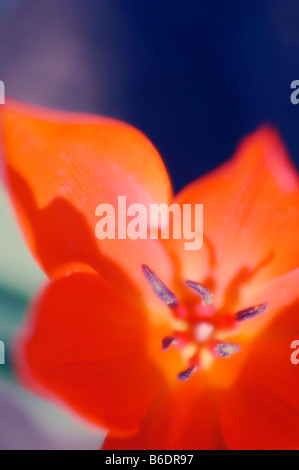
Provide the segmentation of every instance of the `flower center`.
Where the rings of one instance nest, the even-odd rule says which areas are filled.
[[[200,297],[196,299],[186,306],[178,300],[176,296],[159,278],[148,266],[142,264],[142,269],[146,279],[159,299],[171,309],[177,328],[167,336],[162,339],[162,350],[166,351],[171,347],[175,347],[182,353],[187,365],[186,369],[178,373],[177,378],[182,381],[186,381],[197,371],[203,368],[208,354],[211,359],[222,358],[228,358],[241,350],[240,345],[223,341],[223,338],[227,332],[236,328],[240,322],[249,320],[260,315],[266,310],[268,306],[267,302],[262,304],[250,307],[233,314],[225,314],[217,312],[212,304],[213,300],[213,293],[204,285],[198,282],[186,280],[185,284]]]

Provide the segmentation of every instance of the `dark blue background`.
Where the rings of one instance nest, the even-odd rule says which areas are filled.
[[[135,39],[127,56],[131,79],[131,83],[126,96],[128,110],[119,117],[131,122],[143,130],[156,144],[164,157],[177,190],[196,176],[213,168],[230,156],[240,138],[264,122],[270,122],[277,126],[285,139],[294,159],[299,163],[299,107],[290,104],[290,84],[293,79],[299,79],[299,2],[283,1],[278,2],[257,0],[249,1],[231,0],[227,2],[206,0],[197,1],[147,1],[128,0],[120,3],[130,18]]]

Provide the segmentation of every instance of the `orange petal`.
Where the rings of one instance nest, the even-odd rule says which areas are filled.
[[[230,449],[299,449],[299,393],[298,366],[291,364],[291,355],[294,351],[291,347],[291,343],[295,340],[299,340],[299,300],[287,308],[276,318],[272,322],[252,344],[250,348],[250,352],[235,383],[220,393],[220,414],[223,433],[226,443]]]
[[[117,438],[110,432],[103,445],[103,449],[110,450],[121,450],[125,449],[138,450],[174,450],[179,449],[183,450],[196,449],[224,449],[225,445],[220,430],[213,396],[208,388],[204,384],[205,381],[202,375],[199,379],[195,376],[186,383],[177,382],[175,389],[165,390],[153,404],[143,421],[139,431],[135,436],[124,439]]]
[[[260,289],[252,288],[252,286],[244,287],[243,292],[243,298],[241,308],[251,305],[257,305],[267,301],[268,305],[268,308],[264,314],[259,317],[248,322],[243,323],[238,333],[246,336],[249,338],[256,334],[259,329],[263,328],[271,321],[273,317],[280,313],[282,309],[296,301],[299,297],[298,291],[299,279],[299,267],[281,276],[276,278],[265,285],[262,285]]]
[[[206,280],[207,285],[216,291],[215,302],[218,307],[236,308],[242,299],[242,288],[250,284],[253,289],[259,289],[268,282],[298,267],[299,263],[299,251],[296,246],[299,230],[299,180],[296,170],[292,167],[282,143],[274,130],[262,128],[244,140],[238,149],[236,156],[221,167],[190,185],[178,195],[177,200],[180,204],[193,203],[202,203],[204,207],[204,247],[197,252],[181,250],[181,260],[184,277],[193,280]],[[172,242],[174,251],[179,250],[180,243]]]
[[[161,158],[153,146],[144,135],[129,125],[107,118],[45,110],[9,100],[0,112],[5,162],[8,181],[20,221],[31,249],[45,271],[52,277],[74,270],[74,265],[86,265],[119,285],[125,284],[126,276],[139,283],[141,263],[148,263],[156,270],[158,266],[153,260],[159,260],[167,278],[170,270],[165,252],[158,241],[136,240],[96,240],[95,227],[99,219],[95,214],[96,207],[102,203],[108,203],[117,208],[118,195],[127,196],[127,204],[142,203],[147,207],[152,202],[168,202],[172,196],[170,182]]]
[[[52,400],[65,403],[75,411],[95,424],[108,428],[119,434],[131,432],[138,426],[154,397],[163,384],[160,371],[148,354],[148,339],[151,329],[144,314],[105,282],[97,275],[86,273],[77,273],[53,282],[48,287],[36,303],[26,328],[19,335],[16,342],[15,361],[16,372],[26,386]]]

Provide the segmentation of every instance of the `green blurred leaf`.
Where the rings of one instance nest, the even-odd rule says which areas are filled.
[[[9,203],[7,195],[3,187],[0,186],[0,277],[0,285],[9,288],[9,290],[16,292],[28,298],[33,294],[46,278],[44,274],[31,255],[26,245],[20,230],[17,224],[14,213]]]

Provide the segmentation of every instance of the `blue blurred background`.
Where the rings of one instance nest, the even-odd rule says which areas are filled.
[[[127,121],[143,131],[158,148],[170,172],[176,192],[195,178],[222,163],[231,155],[241,138],[265,122],[274,124],[280,131],[295,163],[299,168],[299,107],[290,103],[290,83],[299,78],[299,0],[263,0],[216,2],[205,0],[192,1],[146,0],[0,0],[0,79],[5,81],[7,95],[38,104],[64,109],[97,113]],[[6,429],[0,436],[0,447],[29,447],[54,448],[76,448],[81,442],[81,447],[95,447],[99,439],[92,431],[58,411],[26,394],[14,383],[8,363],[0,369],[5,394],[16,401],[6,406]],[[16,227],[2,190],[0,201],[1,221],[0,266],[0,338],[9,341],[22,317],[28,300],[43,280],[43,276],[28,254]],[[40,431],[51,415],[53,424],[52,433]],[[25,424],[18,412],[30,422],[34,416],[34,424]],[[32,441],[25,430],[32,429]],[[35,431],[43,441],[36,440]],[[20,421],[25,429],[20,431]]]

